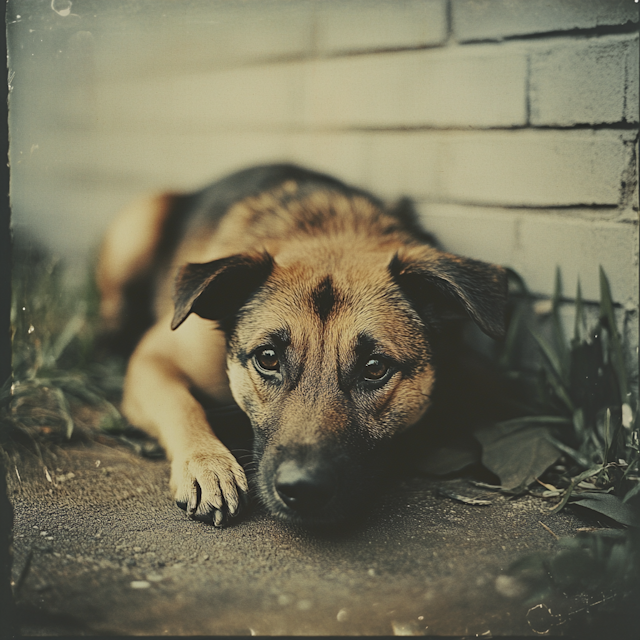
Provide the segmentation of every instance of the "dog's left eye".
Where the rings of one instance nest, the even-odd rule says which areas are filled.
[[[372,381],[380,381],[389,373],[389,367],[381,358],[371,358],[365,363],[363,376],[365,380]]]
[[[279,370],[280,366],[278,355],[274,349],[270,347],[264,347],[255,352],[255,359],[259,367],[263,370],[269,372],[274,372]]]

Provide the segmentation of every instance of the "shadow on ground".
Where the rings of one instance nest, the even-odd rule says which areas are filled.
[[[257,508],[224,530],[189,521],[173,504],[168,491],[168,462],[143,459],[123,449],[90,442],[58,449],[45,462],[24,454],[9,472],[9,490],[15,511],[13,577],[24,635],[156,634],[161,635],[298,635],[302,634],[451,635],[477,636],[559,634],[575,628],[566,623],[575,611],[587,611],[589,603],[527,601],[517,582],[504,573],[511,562],[528,552],[554,550],[558,536],[573,536],[585,523],[567,512],[551,515],[548,503],[528,497],[513,500],[492,493],[490,506],[470,506],[438,495],[438,482],[423,478],[407,479],[390,488],[363,525],[342,535],[320,536],[276,522]],[[451,480],[446,486],[476,497],[479,490],[463,480]]]

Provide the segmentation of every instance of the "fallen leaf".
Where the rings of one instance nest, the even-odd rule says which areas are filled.
[[[623,501],[619,498],[611,494],[591,492],[585,492],[578,494],[573,494],[569,501],[573,505],[577,505],[602,514],[612,519],[621,524],[636,528],[640,528],[640,510]]]
[[[559,459],[561,453],[548,440],[549,431],[546,427],[528,425],[518,428],[513,426],[513,420],[507,425],[499,423],[477,430],[475,436],[482,446],[482,464],[500,478],[502,486],[505,490],[513,490],[525,488]]]

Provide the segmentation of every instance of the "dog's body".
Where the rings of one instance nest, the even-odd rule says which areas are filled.
[[[191,517],[218,525],[238,511],[248,488],[244,471],[207,422],[204,406],[236,402],[251,419],[258,495],[272,513],[300,522],[327,523],[345,520],[375,485],[393,440],[427,415],[436,394],[441,360],[452,339],[450,329],[463,314],[469,316],[491,337],[502,334],[507,282],[502,268],[440,252],[405,210],[389,211],[375,197],[326,176],[288,165],[272,165],[239,172],[194,195],[150,198],[121,215],[106,239],[98,274],[104,322],[109,329],[143,330],[145,322],[153,321],[132,355],[125,383],[123,408],[128,420],[160,439],[172,461],[171,484],[177,501]]]

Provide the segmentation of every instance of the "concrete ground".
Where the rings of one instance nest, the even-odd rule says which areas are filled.
[[[571,536],[589,524],[565,510],[552,516],[548,502],[530,497],[511,499],[478,489],[463,479],[444,481],[421,478],[404,479],[382,496],[367,521],[350,531],[332,535],[311,533],[272,519],[257,508],[224,530],[187,520],[168,495],[168,462],[142,458],[123,448],[90,442],[54,450],[55,457],[43,461],[24,453],[9,474],[9,493],[15,512],[13,575],[24,635],[334,635],[452,635],[477,636],[563,634],[576,632],[570,620],[586,621],[573,601],[543,602],[530,601],[519,584],[504,574],[511,562],[530,552],[550,552],[559,545],[556,537]],[[465,495],[489,498],[489,506],[470,506],[439,495],[438,486],[443,485]]]

